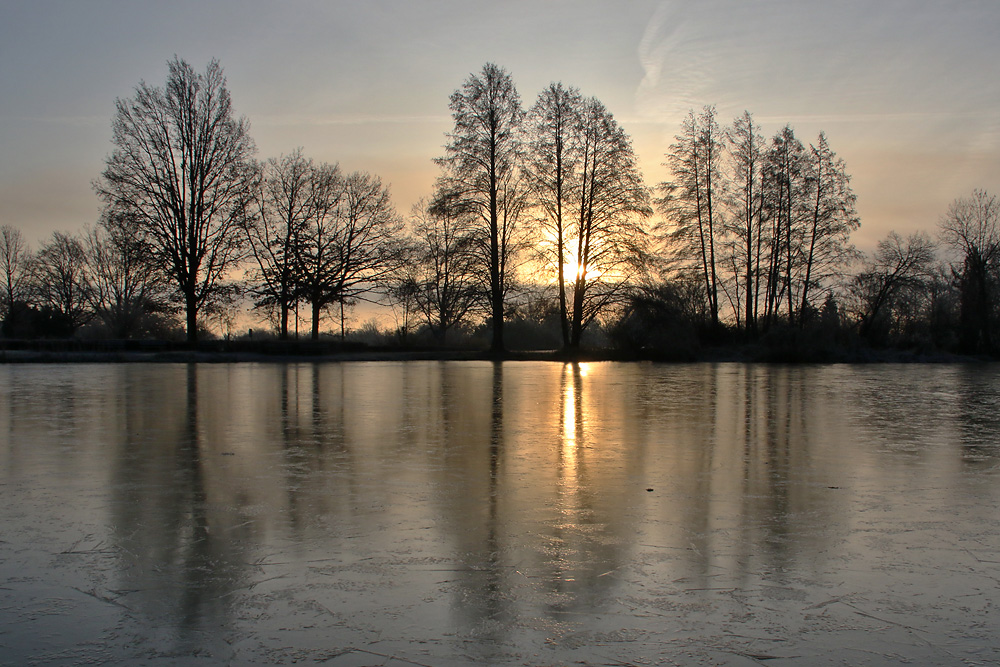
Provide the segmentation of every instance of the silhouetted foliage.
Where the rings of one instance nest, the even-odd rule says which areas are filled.
[[[685,360],[694,358],[699,348],[699,325],[704,319],[704,285],[696,279],[653,285],[634,291],[621,317],[611,330],[611,340],[617,348],[665,359]]]

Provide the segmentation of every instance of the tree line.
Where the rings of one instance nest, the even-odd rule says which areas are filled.
[[[468,77],[449,99],[454,126],[447,134],[435,188],[404,218],[378,175],[311,160],[301,150],[259,161],[247,119],[235,116],[222,67],[214,60],[200,73],[175,56],[163,88],[140,83],[132,97],[115,100],[111,153],[93,187],[104,203],[100,220],[78,234],[56,233],[33,253],[17,229],[4,225],[0,238],[5,337],[70,336],[83,327],[112,338],[165,337],[182,328],[189,342],[204,334],[209,322],[230,326],[245,299],[272,324],[276,337],[289,338],[304,308],[315,340],[326,317],[340,315],[340,335],[345,335],[344,310],[364,300],[391,305],[402,317],[401,333],[418,330],[437,343],[453,342],[476,326],[487,333],[493,352],[508,348],[504,325],[531,320],[564,349],[579,349],[589,329],[601,329],[608,343],[635,350],[693,349],[705,344],[758,341],[821,329],[832,336],[876,346],[919,345],[993,353],[1000,305],[1000,236],[997,201],[983,190],[955,201],[942,217],[936,240],[921,232],[905,238],[891,232],[867,258],[850,241],[860,224],[845,162],[834,153],[824,133],[807,146],[786,126],[768,138],[748,111],[723,126],[711,105],[689,113],[665,155],[666,180],[654,188],[644,184],[629,136],[602,102],[560,82],[549,85],[525,108],[509,72],[491,63]]]

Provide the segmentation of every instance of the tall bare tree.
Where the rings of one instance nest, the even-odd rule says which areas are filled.
[[[25,299],[30,281],[32,256],[20,230],[9,225],[3,225],[0,229],[0,277],[3,281],[2,287],[3,291],[2,296],[5,322],[11,317],[16,303]]]
[[[301,298],[298,288],[301,259],[301,243],[316,212],[321,184],[316,181],[326,177],[318,171],[311,160],[304,158],[300,149],[289,155],[270,159],[259,165],[258,180],[255,185],[253,215],[247,219],[245,227],[249,249],[257,265],[250,271],[251,292],[256,296],[255,307],[271,309],[276,316],[280,339],[288,339],[289,316]]]
[[[673,179],[661,186],[665,194],[660,204],[670,226],[672,237],[687,246],[698,259],[698,266],[703,279],[712,325],[719,327],[719,286],[717,244],[724,227],[721,217],[720,196],[722,189],[721,162],[723,154],[723,135],[716,120],[714,106],[705,106],[700,116],[691,111],[683,123],[681,132],[668,152],[666,165],[672,171]]]
[[[809,208],[805,222],[802,255],[803,265],[798,312],[801,325],[810,311],[810,296],[815,290],[825,286],[826,281],[843,275],[846,269],[856,257],[857,253],[850,240],[851,233],[859,227],[860,221],[855,207],[856,197],[852,190],[844,161],[830,149],[825,133],[820,132],[817,144],[810,146],[807,170],[807,181]]]
[[[623,291],[643,269],[646,252],[646,231],[643,223],[652,213],[649,203],[649,193],[642,181],[629,137],[599,100],[591,97],[586,103],[580,118],[580,161],[578,193],[575,199],[576,209],[571,231],[574,243],[575,269],[570,277],[573,296],[570,347],[579,348],[583,331],[607,306],[623,295]]]
[[[543,230],[536,246],[547,265],[555,267],[559,306],[561,332],[564,348],[571,344],[566,270],[569,238],[568,226],[573,213],[572,198],[579,190],[576,171],[580,158],[580,133],[584,101],[577,89],[554,83],[541,92],[528,114],[528,132],[529,141],[525,173],[538,221]]]
[[[807,151],[790,126],[786,126],[773,137],[765,155],[763,202],[767,233],[764,327],[770,326],[780,315],[780,310],[786,306],[788,322],[794,321],[796,303],[796,271],[801,265],[803,231],[810,201],[806,183],[808,163]]]
[[[753,119],[750,112],[746,111],[736,118],[726,132],[730,169],[728,201],[730,212],[726,222],[726,232],[729,239],[728,258],[733,270],[735,312],[737,324],[742,324],[750,334],[756,333],[760,298],[761,260],[764,240],[763,223],[762,173],[764,156],[764,139],[761,128]]]
[[[509,72],[492,63],[487,63],[480,74],[473,74],[449,98],[455,128],[449,133],[444,156],[435,160],[443,170],[438,189],[455,193],[480,220],[485,274],[488,278],[487,289],[493,333],[492,350],[502,352],[505,347],[503,333],[506,294],[514,277],[513,255],[516,249],[516,232],[524,206],[524,192],[519,182],[518,166],[521,150],[521,127],[524,114],[519,96]]]
[[[221,65],[213,59],[202,74],[196,73],[188,63],[175,57],[168,64],[168,76],[164,89],[140,83],[133,98],[118,99],[112,125],[114,149],[95,188],[108,205],[135,215],[146,231],[152,247],[169,274],[185,305],[188,341],[196,341],[199,314],[217,292],[230,269],[242,258],[244,250],[241,225],[245,217],[253,170],[250,161],[255,149],[246,119],[233,117],[231,100]]]

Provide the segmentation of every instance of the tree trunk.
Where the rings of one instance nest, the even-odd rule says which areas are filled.
[[[187,343],[196,343],[198,338],[197,321],[197,306],[195,296],[190,292],[185,295],[187,338]]]
[[[284,302],[280,306],[280,317],[279,340],[288,340],[288,331],[289,307]]]
[[[320,306],[318,301],[315,300],[311,302],[311,340],[318,342],[319,338]]]

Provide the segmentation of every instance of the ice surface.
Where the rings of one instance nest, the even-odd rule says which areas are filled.
[[[186,365],[0,365],[0,664],[323,664],[335,667],[367,665],[773,665],[994,664],[1000,660],[1000,501],[1000,374],[995,366],[852,366],[796,367],[731,364],[380,362],[375,363]]]

